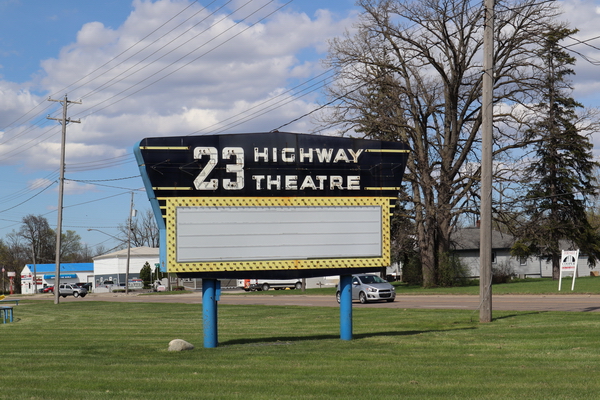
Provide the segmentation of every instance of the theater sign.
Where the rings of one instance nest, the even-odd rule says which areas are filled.
[[[390,255],[389,242],[391,208],[395,206],[409,152],[404,143],[275,132],[267,133],[145,138],[136,146],[135,151],[148,194],[166,239],[165,260],[168,271],[188,276],[212,278],[236,278],[268,276],[289,278],[337,274],[352,268],[354,272],[370,271],[389,265]]]

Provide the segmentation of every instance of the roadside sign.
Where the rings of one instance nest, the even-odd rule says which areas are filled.
[[[560,292],[562,283],[563,273],[573,273],[572,285],[571,290],[574,290],[575,279],[577,274],[577,263],[579,254],[579,250],[569,251],[563,250],[561,256],[560,270],[559,279],[559,285],[558,289]]]
[[[167,266],[166,271],[197,278],[256,278],[267,276],[282,278],[296,278],[326,275],[335,275],[349,271],[360,272],[374,271],[390,264],[390,214],[396,203],[410,149],[405,143],[280,132],[146,138],[136,146],[135,151],[146,188],[165,241],[161,246],[161,260]]]

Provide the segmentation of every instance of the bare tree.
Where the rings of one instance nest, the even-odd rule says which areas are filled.
[[[61,261],[68,262],[81,262],[86,261],[86,256],[83,252],[83,248],[81,244],[81,238],[79,234],[72,230],[67,230],[61,237],[61,252],[60,257]]]
[[[23,217],[22,224],[19,230],[16,234],[24,240],[24,245],[29,253],[31,261],[35,263],[55,263],[56,234],[54,230],[50,228],[49,224],[46,218],[40,215],[28,215]],[[82,254],[81,237],[74,230],[68,230],[61,235],[61,252],[60,257],[62,261],[69,262],[77,262],[81,260]]]
[[[22,224],[17,234],[19,236],[24,239],[25,245],[29,251],[32,263],[46,263],[52,260],[55,246],[54,241],[54,232],[49,226],[47,219],[40,215],[36,216],[31,214],[22,218]]]
[[[26,249],[22,241],[22,238],[17,235],[13,232],[8,234],[5,240],[0,240],[0,265],[8,271],[12,271],[16,272],[16,278],[14,283],[17,290],[21,287],[21,271],[31,256],[31,252]],[[4,285],[8,285],[7,281]]]
[[[425,287],[436,285],[439,260],[450,248],[452,231],[457,219],[467,213],[479,213],[476,207],[480,175],[479,167],[481,112],[483,26],[484,4],[460,0],[358,0],[363,10],[357,33],[331,41],[328,63],[338,71],[338,83],[330,88],[332,97],[344,99],[326,121],[331,126],[339,126],[342,133],[357,132],[369,138],[406,141],[412,149],[405,177],[408,195],[406,211],[414,218]],[[498,1],[496,10],[494,98],[498,111],[495,115],[494,148],[496,183],[511,177],[516,156],[510,151],[525,146],[523,134],[518,128],[521,118],[520,105],[532,102],[535,92],[534,67],[538,60],[534,52],[546,24],[557,15],[555,5],[549,2],[530,0],[517,0],[512,2]]]
[[[80,249],[79,256],[77,261],[80,262],[91,262],[93,261],[93,257],[97,255],[97,254],[91,247],[86,244],[83,244]]]
[[[146,247],[159,247],[159,231],[151,209],[147,209],[136,218],[133,218],[131,224],[131,245],[134,247],[148,246]],[[119,224],[118,228],[120,237],[126,245],[128,238],[128,226],[129,220],[123,224]]]

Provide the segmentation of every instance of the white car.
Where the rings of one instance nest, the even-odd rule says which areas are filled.
[[[278,290],[283,290],[287,288],[301,290],[302,288],[302,281],[299,279],[280,279],[276,280],[246,279],[242,279],[237,281],[237,286],[244,289],[246,291],[267,291],[271,288]]]
[[[395,289],[393,285],[376,275],[368,274],[352,275],[352,300],[359,300],[362,304],[372,301],[379,301],[384,300],[388,302],[393,302],[396,296]],[[335,295],[339,304],[340,301],[340,294],[339,285]]]

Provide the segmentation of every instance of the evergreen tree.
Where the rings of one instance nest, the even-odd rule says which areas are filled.
[[[140,271],[140,278],[143,282],[144,288],[148,288],[151,286],[152,280],[152,270],[150,265],[147,261]]]
[[[586,198],[594,195],[596,180],[594,173],[598,164],[593,161],[592,146],[588,137],[582,135],[577,123],[578,117],[576,109],[583,106],[570,96],[572,88],[566,77],[574,74],[572,67],[576,60],[560,46],[560,42],[577,31],[561,26],[552,26],[545,35],[542,47],[539,54],[543,63],[542,86],[542,102],[535,107],[537,119],[527,133],[535,144],[536,159],[525,172],[531,183],[526,197],[527,201],[525,211],[529,219],[521,228],[519,240],[513,249],[513,254],[523,256],[534,254],[543,256],[552,261],[554,279],[558,279],[561,253],[560,241],[565,240],[578,247],[581,251],[589,256],[589,261],[593,264],[600,255],[600,238],[589,222],[586,212]]]

